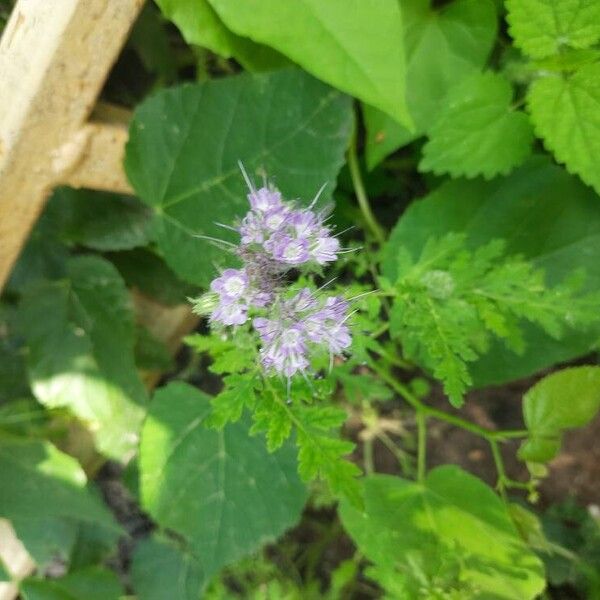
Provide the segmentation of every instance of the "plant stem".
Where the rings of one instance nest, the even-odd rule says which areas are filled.
[[[430,416],[480,436],[490,442],[499,442],[505,439],[524,437],[528,435],[526,431],[516,430],[501,431],[503,430],[490,430],[475,424],[462,418],[428,406],[422,402],[403,384],[394,377],[389,371],[382,367],[373,360],[369,360],[369,367],[375,372],[399,395],[418,412],[422,412],[425,416]]]
[[[364,466],[366,474],[370,475],[375,472],[374,464],[373,451],[373,439],[369,437],[369,438],[365,440],[363,447],[364,457]]]
[[[348,164],[351,177],[356,197],[367,226],[379,244],[385,243],[385,235],[383,229],[378,222],[373,214],[363,182],[358,161],[356,146],[357,143],[356,128],[348,150]]]
[[[497,440],[493,439],[488,439],[492,453],[498,476],[497,483],[497,488],[505,502],[507,502],[506,489],[505,482],[506,484],[506,475],[503,460],[499,448]]]
[[[426,438],[427,434],[426,415],[423,411],[417,411],[416,416],[418,431],[418,446],[417,479],[419,483],[423,483],[425,479],[426,467]]]
[[[397,446],[391,438],[383,431],[379,431],[376,436],[394,456],[397,460],[402,472],[407,473],[410,469],[407,463],[407,457],[406,453]]]

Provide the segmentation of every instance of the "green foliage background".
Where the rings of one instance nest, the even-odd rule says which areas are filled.
[[[56,188],[16,265],[0,301],[0,517],[8,520],[36,565],[35,573],[19,580],[0,560],[0,581],[15,581],[24,600],[258,598],[523,599],[550,596],[560,586],[581,598],[600,598],[600,531],[596,519],[572,502],[541,510],[534,506],[547,463],[559,453],[564,432],[591,422],[600,410],[600,371],[596,354],[600,333],[600,8],[599,0],[285,0],[159,0],[145,8],[102,95],[134,110],[124,166],[136,196]],[[132,292],[170,307],[200,296],[219,270],[237,261],[206,237],[236,241],[235,233],[224,229],[248,210],[238,160],[257,181],[269,176],[287,197],[308,204],[324,183],[319,207],[333,207],[332,217],[350,251],[332,268],[333,290],[353,299],[353,344],[346,361],[315,361],[318,380],[293,380],[291,388],[257,370],[257,345],[247,330],[226,339],[200,326],[176,361],[135,315]],[[445,422],[482,438],[494,459],[496,489],[453,464],[427,470],[427,435],[433,421]],[[539,380],[523,395],[523,426],[517,430],[487,429],[457,413],[471,389],[533,376]],[[99,489],[109,469],[116,469],[119,488],[147,525],[141,534]],[[517,438],[530,477],[516,481],[507,474],[501,449]],[[381,440],[397,460],[394,476],[374,472],[373,439]],[[349,538],[356,552],[319,571],[328,544]],[[316,513],[327,517],[311,540],[297,541]],[[163,378],[150,398],[141,378],[148,371]],[[0,1],[0,28],[6,22],[13,2]],[[118,544],[127,547],[125,564],[118,564]],[[575,360],[578,364],[547,374],[561,363]]]

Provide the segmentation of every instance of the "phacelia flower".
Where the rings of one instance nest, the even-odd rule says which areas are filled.
[[[266,184],[258,190],[254,188],[244,172],[250,191],[248,195],[250,209],[236,228],[241,238],[236,252],[244,266],[239,269],[225,269],[209,286],[217,304],[210,314],[211,324],[236,327],[249,323],[260,339],[260,361],[264,371],[290,378],[309,369],[312,356],[320,352],[328,353],[331,359],[349,348],[352,340],[348,325],[349,303],[340,296],[325,296],[306,287],[292,294],[288,288],[289,273],[310,272],[336,260],[341,249],[338,239],[332,235],[331,228],[325,225],[324,214],[312,210],[320,192],[308,208],[301,208],[284,200],[279,190]]]

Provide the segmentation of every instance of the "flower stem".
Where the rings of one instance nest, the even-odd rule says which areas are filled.
[[[367,226],[379,244],[385,243],[385,235],[383,229],[376,219],[373,213],[366,193],[359,166],[356,147],[357,143],[356,129],[348,150],[348,165],[356,197]]]

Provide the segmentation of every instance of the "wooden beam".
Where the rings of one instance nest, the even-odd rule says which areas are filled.
[[[55,3],[44,0],[19,0],[14,8],[0,43],[0,290],[4,284],[21,249],[53,186],[64,181],[78,163],[82,169],[79,181],[83,184],[86,177],[97,178],[98,174],[81,162],[84,152],[96,153],[99,146],[109,144],[121,134],[114,130],[103,130],[102,135],[94,136],[94,125],[85,126],[106,78],[122,47],[129,31],[145,0],[61,0]]]

